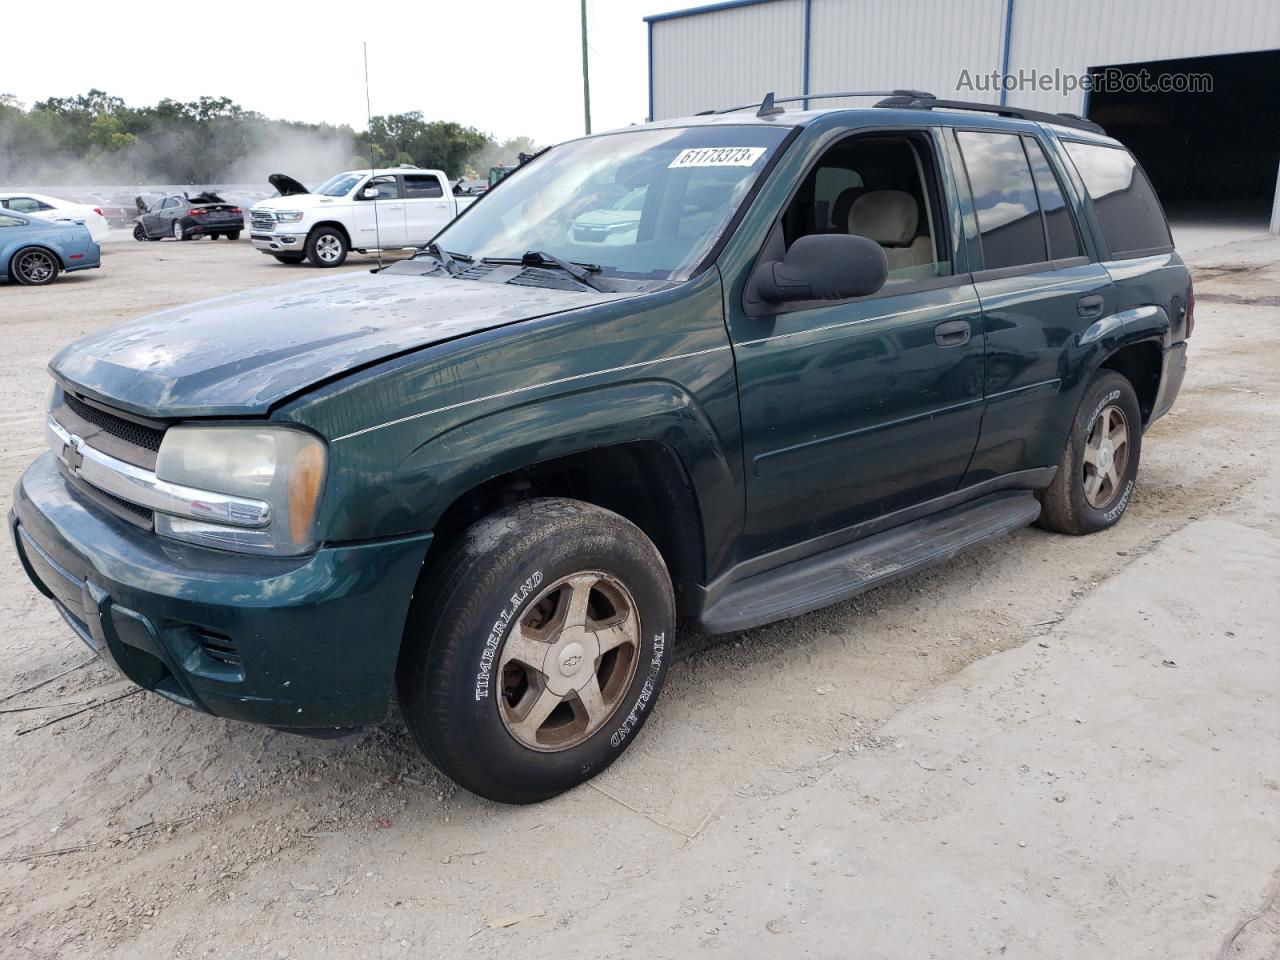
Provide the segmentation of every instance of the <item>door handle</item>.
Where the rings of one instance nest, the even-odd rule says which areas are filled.
[[[971,337],[971,328],[968,320],[956,320],[942,323],[934,328],[934,341],[941,347],[952,347],[961,346],[968,343]]]
[[[1090,317],[1099,315],[1103,311],[1104,301],[1102,295],[1091,295],[1080,298],[1077,302],[1077,308],[1078,314],[1082,317]]]

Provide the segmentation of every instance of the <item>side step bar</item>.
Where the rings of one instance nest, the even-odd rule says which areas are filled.
[[[966,550],[1029,525],[1040,516],[1040,503],[1030,491],[1003,491],[741,580],[728,588],[699,618],[699,627],[712,635],[742,630],[797,616],[850,598],[898,578],[948,560]]]

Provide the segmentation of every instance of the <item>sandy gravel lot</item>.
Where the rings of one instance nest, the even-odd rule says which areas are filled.
[[[1280,238],[1259,238],[1196,252],[1197,326],[1180,404],[1148,433],[1134,505],[1117,529],[1077,540],[1029,529],[944,566],[823,612],[712,642],[687,636],[656,714],[629,753],[593,783],[538,807],[504,808],[456,790],[416,754],[398,718],[344,741],[313,741],[197,715],[132,688],[88,653],[26,580],[8,546],[0,566],[0,956],[19,958],[677,957],[1039,958],[1277,958],[1280,950],[1280,498]],[[315,276],[257,254],[244,242],[108,243],[102,270],[63,278],[51,289],[1,287],[0,489],[5,511],[20,470],[42,450],[44,365],[59,346],[88,331],[204,295]]]

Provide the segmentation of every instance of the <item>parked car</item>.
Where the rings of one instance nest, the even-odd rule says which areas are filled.
[[[0,206],[17,214],[25,216],[33,214],[46,220],[64,223],[83,223],[95,243],[100,243],[107,237],[110,227],[100,208],[35,193],[0,193]]]
[[[1193,288],[1152,188],[1128,150],[1085,120],[908,94],[862,109],[701,116],[655,123],[560,144],[521,168],[414,257],[380,270],[221,297],[90,335],[53,358],[48,450],[20,479],[11,521],[26,572],[82,639],[134,682],[189,708],[292,730],[349,728],[382,720],[394,691],[413,737],[440,768],[469,790],[503,802],[536,802],[593,777],[628,747],[658,703],[680,617],[713,634],[739,631],[830,605],[1034,522],[1067,535],[1104,530],[1122,519],[1135,488],[1144,433],[1179,394],[1193,322]],[[580,241],[573,226],[643,189],[638,227],[623,243]]]
[[[0,211],[0,280],[7,280],[26,285],[48,285],[56,280],[59,272],[98,268],[100,264],[100,249],[84,224],[47,220],[35,215],[20,215],[12,211]]]
[[[333,267],[342,264],[351,250],[362,252],[422,246],[477,198],[454,194],[443,171],[406,167],[347,171],[335,175],[311,192],[297,180],[279,173],[268,178],[281,196],[256,203],[250,210],[252,242],[256,248],[283,263],[300,264],[305,260],[317,267]]]
[[[228,203],[215,193],[205,191],[193,197],[184,194],[167,196],[161,199],[148,201],[139,195],[135,201],[138,213],[133,230],[134,239],[154,241],[169,237],[182,242],[206,235],[215,240],[221,237],[237,241],[244,227],[243,210],[238,206]]]

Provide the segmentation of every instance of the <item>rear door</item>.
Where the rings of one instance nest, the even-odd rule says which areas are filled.
[[[964,484],[1055,465],[1065,438],[1058,431],[1064,403],[1070,405],[1078,387],[1067,370],[1067,353],[1086,328],[1116,308],[1110,278],[1087,247],[1058,170],[1053,166],[1034,126],[1027,124],[1025,129],[954,129],[955,136],[976,219],[977,233],[969,254],[977,266],[972,277],[982,309],[986,344],[985,405],[980,438]]]
[[[407,242],[418,247],[428,242],[435,234],[452,220],[455,212],[455,202],[438,176],[434,174],[403,174],[402,179],[404,192],[405,219]]]

